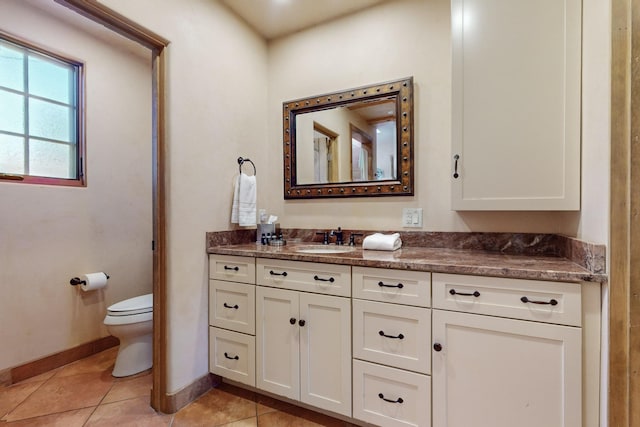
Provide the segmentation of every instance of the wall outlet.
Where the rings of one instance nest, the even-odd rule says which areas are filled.
[[[402,217],[402,227],[410,227],[421,228],[423,225],[422,212],[422,208],[403,208]]]

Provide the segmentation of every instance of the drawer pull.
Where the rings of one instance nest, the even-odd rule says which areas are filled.
[[[328,279],[320,278],[319,276],[315,275],[314,278],[314,280],[319,281],[321,281],[333,283],[336,280],[332,277],[331,277]]]
[[[385,282],[380,281],[378,284],[379,287],[384,287],[397,288],[401,289],[404,287],[402,283],[398,283],[397,285],[390,285],[383,283]]]
[[[480,295],[481,294],[477,291],[472,292],[474,293],[465,293],[459,292],[454,289],[450,289],[449,293],[452,295],[470,296],[479,297]]]
[[[379,335],[387,338],[398,339],[402,340],[403,338],[404,340],[404,335],[402,334],[396,335],[398,336],[387,335],[383,332],[385,331],[380,330],[379,333]]]
[[[232,270],[237,272],[238,270],[239,272],[239,268],[238,266],[230,267],[226,265],[224,265],[224,270]]]
[[[226,302],[222,305],[226,308],[238,309],[240,307],[237,304],[232,306],[227,304]]]
[[[398,403],[402,404],[404,401],[400,396],[397,400],[392,400],[385,398],[383,394],[379,392],[378,397],[381,399],[387,402],[394,403]]]
[[[281,273],[277,273],[272,270],[269,273],[270,275],[275,276],[281,276],[285,277],[287,276],[287,272],[286,271]]]
[[[290,318],[290,320],[289,321],[291,325],[295,325],[297,320],[295,319],[297,318]]]
[[[238,355],[234,356],[233,357],[229,356],[227,352],[224,353],[225,358],[233,360],[239,360],[239,356]]]
[[[558,302],[556,299],[552,299],[549,301],[536,301],[528,299],[525,295],[520,300],[524,303],[530,303],[544,305],[550,305],[554,306],[558,304]]]

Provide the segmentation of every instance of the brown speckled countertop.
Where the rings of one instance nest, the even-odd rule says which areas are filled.
[[[359,266],[474,275],[557,281],[582,282],[595,282],[602,283],[607,281],[607,276],[603,271],[595,272],[565,257],[545,254],[507,253],[498,251],[434,247],[405,246],[397,251],[383,251],[363,250],[359,244],[353,252],[326,254],[317,254],[301,253],[296,250],[302,246],[317,245],[322,247],[321,244],[310,242],[291,243],[280,247],[262,245],[254,243],[243,243],[229,244],[228,240],[207,236],[207,253],[229,255],[350,265]]]

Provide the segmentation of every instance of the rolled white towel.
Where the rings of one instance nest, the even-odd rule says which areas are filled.
[[[365,237],[363,241],[363,249],[378,250],[389,251],[393,251],[398,249],[402,246],[402,242],[399,233],[394,233],[389,235],[385,235],[380,233],[376,233]]]

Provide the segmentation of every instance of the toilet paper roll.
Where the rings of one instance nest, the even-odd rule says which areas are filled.
[[[88,273],[83,276],[84,283],[80,284],[83,291],[90,291],[103,288],[107,285],[107,275],[103,272],[98,272],[94,273]]]

